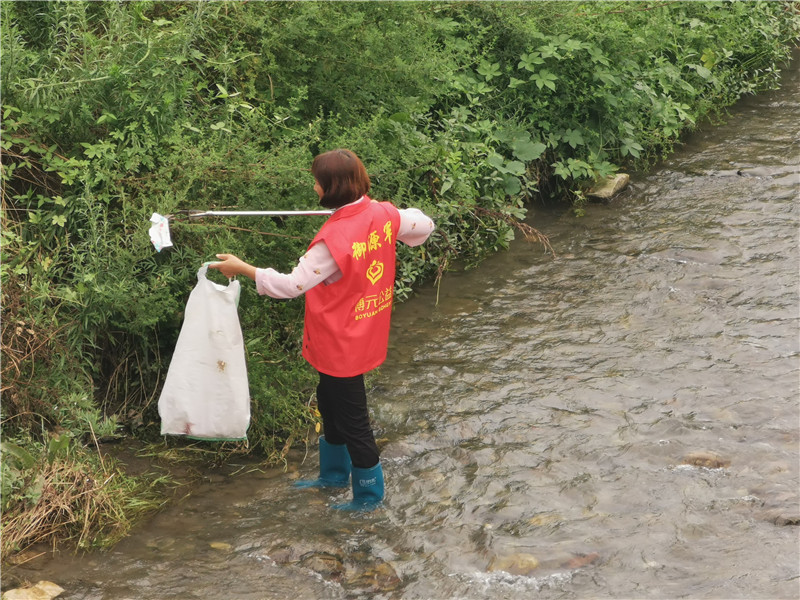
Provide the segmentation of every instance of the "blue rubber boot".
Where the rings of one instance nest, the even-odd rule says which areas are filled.
[[[302,488],[332,488],[347,487],[349,483],[351,470],[351,459],[345,444],[338,445],[330,444],[321,436],[319,440],[320,464],[320,476],[314,480],[300,480],[293,483],[293,487]]]
[[[367,469],[352,467],[352,480],[353,500],[348,503],[335,505],[332,507],[339,510],[354,511],[369,511],[375,509],[382,501],[384,497],[384,477],[381,463],[379,462],[374,467]]]

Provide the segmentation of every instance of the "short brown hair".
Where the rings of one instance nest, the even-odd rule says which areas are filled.
[[[369,191],[371,183],[365,168],[358,156],[350,150],[344,149],[336,149],[321,154],[315,157],[312,163],[311,170],[312,174],[323,190],[323,195],[320,201],[325,208],[338,208],[358,199]]]

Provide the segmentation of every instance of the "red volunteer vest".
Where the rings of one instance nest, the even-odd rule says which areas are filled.
[[[349,377],[362,374],[382,364],[387,354],[395,274],[396,239],[400,221],[399,211],[389,202],[375,202],[366,197],[361,203],[339,209],[327,220],[308,247],[324,240],[342,274],[341,279],[329,285],[319,284],[306,293],[303,357],[318,371],[336,377]]]

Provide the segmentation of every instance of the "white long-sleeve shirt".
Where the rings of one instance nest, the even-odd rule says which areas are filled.
[[[285,274],[270,268],[256,268],[256,288],[259,294],[281,299],[297,297],[320,283],[331,284],[341,278],[342,274],[326,244],[322,241],[311,247],[305,255],[300,258],[297,265],[291,273]],[[415,208],[399,209],[400,222],[397,239],[411,247],[421,245],[433,232],[435,227],[433,221],[420,210]],[[351,204],[369,200],[363,197]]]

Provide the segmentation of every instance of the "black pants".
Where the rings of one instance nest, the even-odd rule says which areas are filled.
[[[329,444],[346,444],[353,464],[356,468],[371,468],[378,463],[379,453],[371,427],[367,407],[366,391],[363,374],[355,377],[341,378],[320,373],[320,380],[317,390],[318,408],[322,417],[325,439]]]

